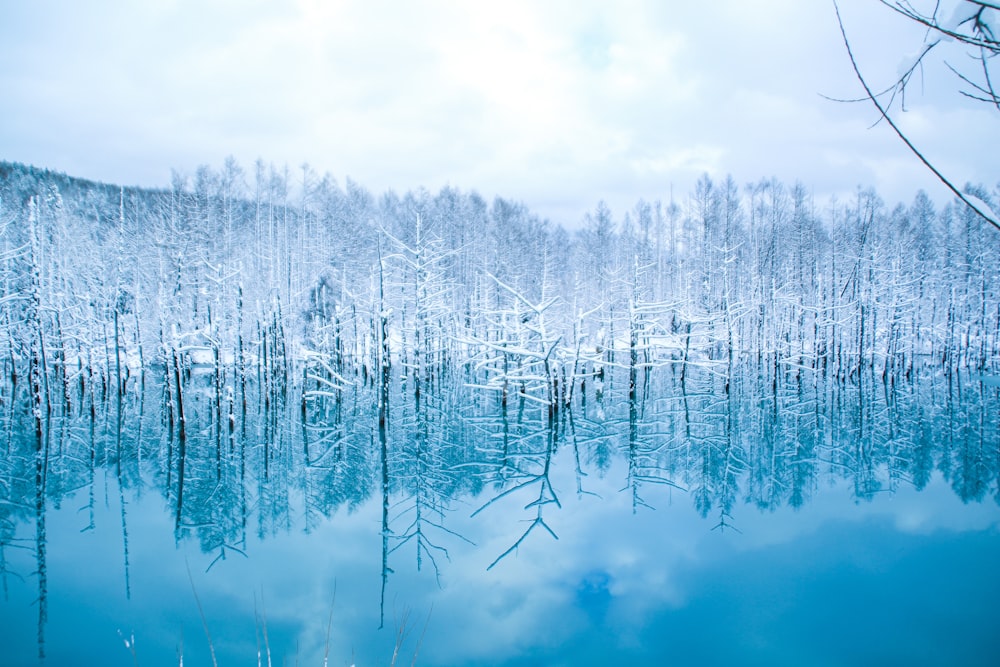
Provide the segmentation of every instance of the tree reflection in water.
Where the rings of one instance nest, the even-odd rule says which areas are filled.
[[[155,489],[173,516],[175,543],[195,541],[210,558],[209,571],[227,557],[252,558],[247,533],[262,539],[290,531],[311,533],[342,510],[351,513],[376,498],[382,505],[381,553],[383,621],[395,563],[414,559],[418,570],[428,564],[437,579],[449,569],[453,545],[473,542],[449,521],[458,513],[502,531],[517,525],[514,540],[489,556],[489,571],[530,542],[557,537],[562,490],[552,481],[555,466],[571,466],[577,496],[593,496],[588,480],[624,470],[624,477],[614,482],[634,512],[650,511],[657,504],[648,494],[691,505],[711,529],[739,528],[747,511],[804,506],[824,483],[848,480],[859,504],[906,486],[923,489],[937,470],[964,503],[998,502],[999,388],[971,374],[949,378],[932,369],[889,381],[872,374],[845,381],[778,366],[669,364],[643,368],[633,364],[581,367],[555,410],[537,395],[549,388],[511,380],[502,392],[490,390],[474,368],[421,368],[422,381],[416,386],[411,370],[344,378],[322,362],[305,369],[303,389],[283,392],[250,383],[247,417],[220,421],[214,375],[197,371],[163,375],[182,387],[133,382],[118,404],[90,393],[77,396],[70,411],[57,409],[35,429],[27,387],[8,387],[2,426],[5,453],[0,462],[0,566],[5,596],[12,585],[37,584],[38,656],[45,654],[47,613],[47,511],[75,497],[86,497],[84,530],[94,529],[94,504],[107,496],[96,471],[110,471],[119,487],[125,590],[129,590],[129,527],[126,498]],[[11,569],[11,550],[30,550],[35,560],[34,572]],[[183,392],[184,424],[169,408]],[[24,538],[26,527],[34,527],[34,540]]]

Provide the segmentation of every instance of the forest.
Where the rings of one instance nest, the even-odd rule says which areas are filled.
[[[705,175],[684,202],[639,201],[618,220],[602,201],[575,232],[536,217],[522,204],[451,190],[375,196],[349,180],[343,186],[304,167],[297,175],[258,162],[249,176],[231,158],[220,171],[200,167],[193,178],[178,176],[165,190],[144,190],[99,184],[16,164],[0,163],[2,377],[30,383],[38,417],[55,409],[73,410],[74,383],[105,395],[123,392],[140,372],[169,384],[171,368],[207,363],[216,367],[220,395],[245,413],[246,382],[255,377],[272,391],[373,380],[394,365],[406,371],[416,393],[445,366],[470,364],[484,390],[522,395],[556,409],[574,385],[606,365],[645,368],[666,364],[707,365],[726,378],[748,364],[760,377],[812,372],[844,382],[861,376],[910,377],[918,364],[934,363],[945,372],[995,373],[1000,330],[995,233],[960,203],[938,208],[920,191],[911,204],[889,207],[870,189],[818,211],[805,186],[766,180],[740,188],[731,177],[717,183]],[[988,203],[995,196],[980,186],[969,190]]]
[[[658,490],[678,491],[719,529],[732,528],[741,503],[767,510],[806,503],[824,477],[848,481],[860,501],[904,483],[921,489],[938,470],[962,501],[999,500],[1000,311],[997,234],[958,201],[938,208],[920,191],[910,205],[887,206],[872,189],[818,208],[804,185],[765,180],[744,186],[703,177],[683,202],[641,201],[618,217],[601,201],[575,231],[534,216],[524,205],[451,189],[376,196],[354,183],[256,163],[250,175],[231,159],[218,172],[206,167],[160,191],[105,185],[17,164],[0,163],[0,447],[0,573],[7,588],[7,550],[24,545],[17,526],[31,522],[39,592],[39,652],[44,654],[47,505],[83,492],[92,523],[99,476],[117,478],[128,588],[127,489],[154,486],[171,512],[176,540],[195,539],[214,562],[246,551],[248,532],[264,536],[302,521],[306,532],[324,518],[378,498],[382,508],[382,604],[400,549],[438,573],[450,546],[466,540],[447,526],[455,499],[474,498],[475,518],[516,497],[524,502],[522,536],[491,562],[496,566],[526,541],[558,536],[552,517],[567,490],[553,478],[568,473],[579,496],[588,494],[588,475],[617,474],[635,512],[655,505]],[[995,203],[998,193],[971,187],[978,199]]]
[[[0,402],[28,405],[38,439],[52,416],[95,413],[155,384],[169,430],[185,440],[184,392],[193,374],[208,378],[215,430],[234,432],[278,404],[309,405],[365,386],[377,388],[371,406],[384,428],[394,380],[417,402],[453,378],[501,405],[528,400],[553,420],[596,387],[599,395],[610,370],[623,371],[633,398],[656,369],[666,368],[683,383],[693,373],[712,378],[725,397],[743,384],[770,388],[772,397],[791,383],[835,386],[912,383],[919,373],[933,373],[953,388],[963,375],[995,390],[1000,361],[1000,301],[996,295],[998,256],[995,233],[958,201],[937,210],[924,192],[890,210],[871,189],[819,211],[803,185],[766,180],[739,188],[731,177],[718,184],[705,175],[683,204],[640,201],[618,220],[602,201],[575,232],[536,217],[522,204],[451,190],[375,196],[349,180],[343,186],[304,167],[296,176],[258,161],[250,176],[230,158],[219,172],[202,166],[191,180],[176,174],[169,190],[147,190],[104,185],[17,164],[0,163],[0,378]],[[986,203],[997,193],[970,187]]]

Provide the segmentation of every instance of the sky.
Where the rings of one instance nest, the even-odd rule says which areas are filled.
[[[820,205],[831,197],[849,198],[861,187],[875,187],[888,204],[909,203],[920,187],[941,204],[950,197],[887,127],[870,105],[831,101],[861,94],[845,50],[832,0],[716,0],[712,3],[578,0],[488,2],[344,0],[109,0],[98,2],[0,0],[0,158],[115,184],[167,187],[173,171],[192,175],[200,164],[218,168],[230,154],[250,173],[256,159],[297,171],[303,162],[343,183],[348,178],[376,193],[449,186],[524,202],[539,215],[572,228],[603,198],[618,217],[641,198],[685,201],[701,174],[745,184],[767,178],[803,183]],[[1000,176],[1000,113],[958,95],[955,76],[933,63],[911,87],[900,123],[926,154],[955,181],[996,185]],[[902,63],[922,45],[923,33],[874,0],[840,0],[841,14],[862,70],[878,88],[890,84]],[[952,62],[964,62],[962,53],[951,51]]]

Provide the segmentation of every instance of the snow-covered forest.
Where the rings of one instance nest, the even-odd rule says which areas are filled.
[[[745,186],[703,177],[690,195],[676,202],[642,201],[618,216],[600,202],[576,232],[539,219],[521,204],[451,190],[375,196],[358,185],[257,164],[249,175],[231,160],[218,172],[205,168],[161,191],[98,184],[20,165],[0,163],[0,426],[7,455],[1,459],[0,571],[7,582],[6,547],[18,545],[18,524],[34,522],[41,655],[46,621],[46,505],[86,488],[91,529],[100,468],[117,478],[128,588],[128,522],[125,490],[153,484],[169,504],[177,540],[196,538],[205,554],[244,553],[254,527],[261,537],[290,527],[298,515],[306,531],[339,510],[381,498],[382,614],[393,559],[412,556],[438,573],[442,556],[465,539],[445,525],[450,506],[458,498],[475,498],[474,519],[517,497],[528,526],[490,568],[528,541],[556,535],[562,494],[589,494],[588,474],[617,475],[636,512],[661,490],[686,492],[697,512],[725,530],[741,502],[765,509],[806,503],[824,476],[849,483],[855,498],[868,500],[903,483],[922,489],[937,470],[965,502],[1000,495],[996,445],[1000,326],[997,234],[960,203],[936,208],[925,194],[890,209],[873,191],[860,190],[852,200],[816,206],[804,186],[767,180]],[[987,203],[998,195],[979,188],[974,193]]]
[[[2,376],[37,383],[41,409],[73,409],[74,384],[122,387],[139,372],[200,363],[218,366],[222,393],[242,402],[248,377],[283,390],[290,385],[371,380],[393,364],[407,370],[417,391],[446,364],[472,364],[485,388],[518,392],[555,406],[561,394],[602,364],[645,366],[679,362],[710,364],[726,376],[738,365],[768,377],[809,370],[844,381],[862,374],[909,376],[917,364],[933,363],[948,371],[995,372],[1000,335],[996,234],[960,204],[936,208],[922,192],[908,205],[887,206],[872,190],[860,190],[851,200],[816,206],[804,186],[767,180],[745,186],[702,178],[694,192],[676,202],[644,201],[617,215],[600,202],[577,232],[540,220],[521,204],[455,191],[372,194],[359,185],[256,164],[249,175],[231,160],[219,172],[203,167],[191,178],[176,177],[168,190],[142,190],[97,184],[14,164],[0,165]],[[995,194],[979,188],[975,194],[988,202]]]
[[[257,163],[251,175],[230,160],[219,173],[206,168],[162,191],[102,185],[15,164],[0,164],[1,239],[0,401],[25,405],[39,444],[53,416],[102,415],[152,391],[168,439],[186,443],[193,433],[212,431],[219,463],[224,432],[231,448],[251,431],[270,448],[293,412],[303,427],[357,429],[379,435],[383,456],[394,446],[387,433],[403,427],[398,440],[428,438],[428,422],[453,419],[467,405],[498,418],[506,443],[514,409],[523,427],[526,404],[554,429],[570,410],[607,395],[612,399],[593,420],[628,405],[632,455],[643,421],[671,421],[645,402],[683,399],[684,425],[672,436],[651,437],[685,447],[698,438],[695,414],[727,414],[718,429],[730,453],[734,440],[776,437],[778,419],[810,410],[812,439],[830,442],[844,404],[859,407],[851,434],[890,428],[882,443],[899,443],[898,419],[876,418],[926,376],[932,392],[946,386],[948,414],[934,418],[939,398],[910,397],[931,420],[955,425],[963,387],[974,380],[980,397],[969,414],[982,414],[986,394],[995,395],[1000,361],[1000,301],[997,297],[998,246],[993,231],[960,203],[936,209],[924,193],[890,210],[873,191],[859,191],[853,200],[816,207],[803,185],[764,181],[743,187],[705,177],[682,202],[641,201],[618,218],[600,202],[577,232],[540,220],[522,205],[451,190],[374,196],[349,180],[343,187],[304,168],[296,175]],[[984,478],[974,472],[972,487],[959,480],[964,498],[985,494]],[[732,503],[732,489],[698,501],[703,509]],[[784,444],[799,450],[803,422],[797,418]],[[357,424],[345,426],[344,401],[353,401]],[[410,421],[390,419],[392,407],[412,412]],[[744,404],[774,417],[740,416]],[[972,429],[982,434],[991,426],[981,419]],[[997,194],[977,189],[984,202]]]

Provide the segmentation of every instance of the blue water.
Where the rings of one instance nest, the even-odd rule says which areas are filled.
[[[502,437],[494,406],[464,404],[422,426],[402,407],[389,433],[392,477],[387,498],[383,495],[376,433],[343,418],[337,428],[356,435],[337,466],[317,437],[331,422],[309,435],[292,416],[275,431],[251,429],[242,485],[235,484],[240,467],[223,440],[223,470],[217,469],[215,436],[207,421],[191,435],[184,504],[178,524],[177,497],[165,478],[171,444],[155,411],[147,410],[141,437],[130,428],[122,444],[106,419],[91,440],[84,421],[52,436],[44,511],[10,492],[15,475],[31,488],[30,435],[11,440],[4,500],[4,601],[0,605],[1,665],[211,665],[256,663],[283,665],[389,665],[402,626],[399,664],[445,665],[758,665],[993,665],[1000,652],[996,607],[1000,586],[1000,508],[997,503],[997,437],[989,395],[966,396],[945,432],[932,400],[900,404],[892,439],[883,439],[885,407],[873,398],[873,423],[859,427],[862,444],[847,452],[821,417],[810,444],[785,422],[771,425],[787,435],[759,448],[753,406],[742,407],[726,440],[710,429],[686,442],[677,433],[718,413],[698,413],[679,423],[674,396],[649,401],[630,433],[627,411],[615,403],[577,407],[573,429],[564,421],[553,438],[542,417],[509,415],[507,482],[494,457]],[[763,474],[808,447],[808,474]],[[40,620],[39,546],[44,553],[45,618]],[[262,474],[260,441],[277,451]],[[383,502],[388,499],[389,532],[383,533]],[[787,484],[804,477],[801,499]],[[73,452],[96,452],[93,467]],[[306,465],[302,437],[314,442]],[[958,469],[980,471],[979,478],[960,477]],[[533,525],[519,547],[497,561]],[[446,449],[463,434],[460,453]],[[109,454],[121,444],[124,464]]]

